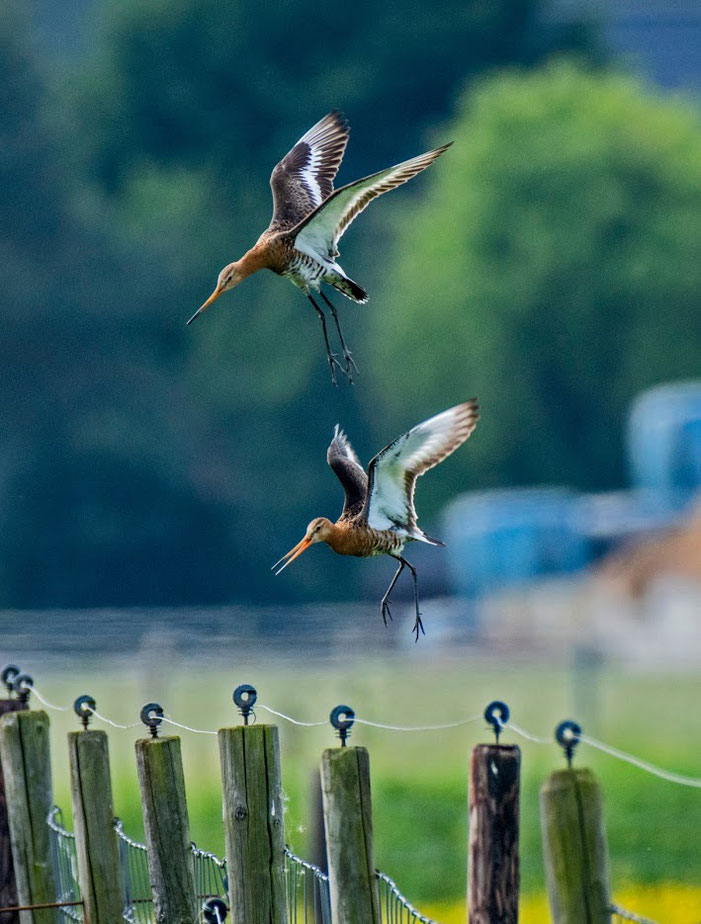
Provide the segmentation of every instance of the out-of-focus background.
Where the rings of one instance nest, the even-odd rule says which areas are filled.
[[[701,774],[698,677],[701,664],[701,125],[701,11],[694,1],[483,0],[345,5],[222,3],[217,0],[33,0],[0,6],[0,349],[0,626],[5,654],[66,700],[90,687],[121,722],[144,699],[163,698],[185,722],[229,721],[229,689],[243,679],[270,691],[263,699],[315,719],[343,699],[390,724],[470,714],[498,695],[540,735],[571,712],[598,736],[683,772]],[[335,298],[361,372],[356,386],[331,389],[317,320],[306,300],[283,279],[256,275],[187,329],[184,323],[212,290],[219,269],[250,246],[270,219],[269,171],[303,132],[331,108],[343,109],[353,130],[338,180],[343,183],[450,139],[456,143],[432,170],[371,207],[343,239],[343,266],[372,294],[366,307]],[[341,423],[364,461],[409,426],[475,393],[483,418],[468,444],[418,485],[418,507],[425,530],[446,540],[447,549],[409,549],[419,573],[427,638],[412,646],[410,584],[399,584],[394,625],[382,627],[377,602],[393,572],[386,561],[359,562],[316,548],[275,580],[269,566],[300,538],[310,518],[340,511],[340,489],[324,458],[334,424]],[[418,901],[450,904],[464,892],[464,776],[469,734],[409,743],[364,730],[377,770],[378,849],[384,865]],[[612,857],[616,879],[654,902],[678,902],[667,921],[692,922],[673,891],[701,880],[697,795],[594,757],[609,786]],[[220,849],[215,761],[200,739],[186,748],[194,830],[202,846]],[[301,849],[308,838],[308,776],[322,743],[295,728],[282,738],[293,832]],[[524,888],[542,892],[535,792],[556,755],[525,752]],[[119,811],[138,827],[132,752],[123,745],[115,758]],[[61,719],[56,725],[56,760],[64,761]]]

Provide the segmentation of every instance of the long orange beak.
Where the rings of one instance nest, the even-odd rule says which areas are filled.
[[[276,564],[272,566],[272,570],[276,569],[282,562],[286,562],[275,572],[275,576],[279,575],[282,571],[306,550],[312,543],[311,539],[305,537],[279,560]]]
[[[214,301],[221,295],[224,290],[217,286],[217,287],[207,300],[205,302],[195,313],[187,322],[187,325],[190,325],[194,319],[210,305]]]

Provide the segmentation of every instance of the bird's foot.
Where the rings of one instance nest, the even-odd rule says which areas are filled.
[[[336,354],[330,352],[326,354],[331,374],[331,379],[333,387],[338,387],[336,375],[336,366],[342,374],[347,376],[346,370],[339,360]]]
[[[359,371],[352,354],[346,349],[344,349],[343,356],[345,363],[345,368],[344,373],[349,383],[353,385],[353,372],[359,373]]]
[[[388,602],[383,600],[381,606],[381,613],[384,625],[387,626],[389,622],[393,622],[392,617],[390,609]]]
[[[421,614],[417,612],[415,622],[412,631],[415,636],[415,643],[418,642],[420,634],[423,634],[425,637],[425,632],[421,618]]]

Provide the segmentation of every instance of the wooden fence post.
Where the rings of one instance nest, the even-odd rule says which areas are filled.
[[[327,850],[332,919],[335,924],[381,924],[379,898],[373,850],[369,756],[366,749],[361,747],[343,747],[324,750],[321,763],[321,777]]]
[[[519,816],[520,750],[516,745],[478,745],[472,749],[470,765],[469,802],[468,914],[469,924],[516,924],[518,919],[519,881]]]
[[[541,822],[547,885],[553,924],[607,924],[611,921],[609,873],[601,787],[589,769],[564,769],[551,774],[540,790]]]
[[[232,924],[287,924],[285,876],[285,843],[278,730],[276,726],[262,724],[219,729],[218,735],[223,793],[223,817],[225,832],[231,920]]]
[[[327,852],[325,835],[323,801],[320,772],[319,768],[315,768],[312,772],[310,780],[310,835],[309,858],[310,862],[325,872],[327,871]]]
[[[85,920],[91,924],[123,924],[123,905],[117,836],[114,827],[114,814],[111,785],[107,736],[105,731],[87,729],[68,733],[68,740],[72,804],[78,866],[78,877],[85,910]]]
[[[0,907],[10,907],[17,905],[17,894],[12,856],[2,765],[0,760]],[[0,716],[10,712],[28,710],[28,703],[19,699],[0,699]],[[19,924],[19,912],[7,912],[0,915],[0,924]]]
[[[194,858],[192,853],[179,737],[138,739],[135,743],[139,783],[141,792],[149,872],[153,895],[156,924],[193,924],[197,919],[197,905],[194,877]]]
[[[44,711],[14,711],[0,717],[0,758],[3,767],[11,843],[17,887],[17,899],[20,906],[55,902],[57,895],[52,862],[50,834],[47,819],[53,804],[49,740],[49,718]],[[20,911],[19,919],[22,924],[55,924],[56,914],[55,910]]]

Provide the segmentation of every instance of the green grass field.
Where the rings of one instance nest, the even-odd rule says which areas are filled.
[[[568,672],[550,667],[445,657],[418,661],[411,655],[394,660],[336,662],[331,667],[280,662],[235,664],[230,671],[197,667],[177,658],[154,669],[144,666],[137,672],[91,670],[87,665],[72,679],[62,672],[37,679],[37,686],[49,700],[65,704],[84,691],[96,697],[99,711],[122,723],[137,721],[139,707],[148,700],[158,700],[174,719],[198,728],[213,729],[240,721],[230,696],[238,682],[252,682],[259,690],[259,702],[304,720],[324,719],[336,703],[349,703],[361,717],[381,722],[412,725],[447,722],[478,713],[494,697],[510,703],[513,721],[538,735],[549,736],[557,722],[573,713],[573,682]],[[372,769],[376,862],[419,907],[454,904],[464,897],[466,860],[466,773],[470,747],[492,738],[481,721],[461,729],[406,733],[355,726],[351,742],[369,748]],[[604,787],[614,888],[701,882],[701,850],[698,833],[701,816],[701,791],[668,783],[581,745],[575,763],[593,767]],[[701,728],[690,704],[700,700],[696,677],[608,670],[593,677],[589,701],[597,704],[594,717],[577,716],[589,734],[677,772],[701,776]],[[335,745],[330,728],[299,728],[280,721],[283,783],[287,797],[286,834],[291,847],[303,856],[308,854],[311,823],[311,779],[323,748]],[[198,845],[221,854],[223,849],[216,738],[181,732],[192,836]],[[522,883],[524,896],[542,894],[544,883],[538,812],[538,788],[549,772],[564,765],[558,747],[534,744],[507,733],[504,740],[522,745],[523,786],[521,816]],[[134,837],[142,831],[132,742],[140,730],[109,730],[116,811]],[[65,730],[78,727],[73,715],[51,713],[56,801],[69,813]],[[269,721],[261,709],[257,721]]]

